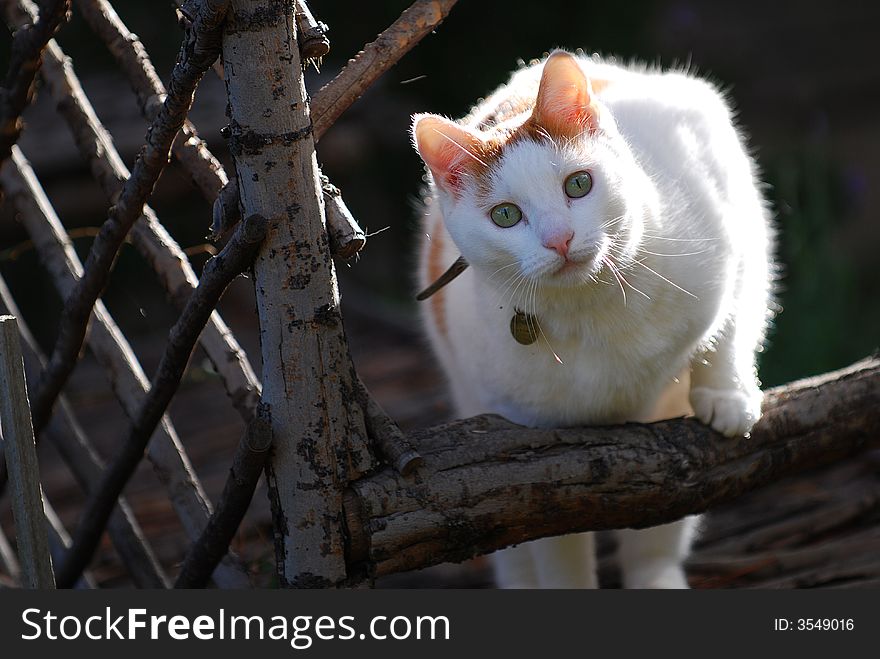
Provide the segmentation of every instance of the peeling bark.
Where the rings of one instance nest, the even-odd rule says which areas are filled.
[[[419,568],[446,561],[458,561],[528,540],[574,532],[630,527],[645,528],[696,514],[795,471],[819,466],[880,445],[880,359],[871,359],[846,369],[770,391],[765,396],[764,415],[749,438],[726,439],[694,419],[590,428],[527,429],[496,416],[480,416],[415,433],[409,438],[425,461],[408,479],[388,467],[353,483],[345,496],[349,569],[374,576]]]

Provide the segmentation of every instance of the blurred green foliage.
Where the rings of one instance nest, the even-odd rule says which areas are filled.
[[[877,264],[850,258],[841,234],[853,220],[849,186],[841,166],[832,156],[825,138],[797,145],[767,158],[764,167],[777,226],[777,251],[780,268],[777,294],[782,310],[775,320],[768,349],[762,357],[762,378],[767,385],[781,384],[808,373],[825,372],[870,354],[877,349],[880,338],[880,271]]]

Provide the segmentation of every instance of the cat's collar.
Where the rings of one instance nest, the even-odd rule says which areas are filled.
[[[466,270],[469,265],[462,255],[446,270],[446,271],[431,284],[416,296],[416,300],[423,301],[435,294],[442,288],[448,284]]]
[[[538,338],[539,325],[537,317],[515,308],[515,312],[510,321],[510,333],[517,342],[523,345],[532,345]],[[461,255],[450,267],[431,284],[416,296],[417,301],[424,301],[436,293],[467,269],[468,263]]]

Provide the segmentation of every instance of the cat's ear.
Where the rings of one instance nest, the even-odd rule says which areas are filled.
[[[598,125],[599,108],[596,104],[591,83],[575,57],[565,51],[554,51],[545,62],[532,119],[552,134],[567,136],[575,136],[587,131],[595,130]]]
[[[448,191],[457,194],[461,189],[464,166],[475,164],[484,164],[479,155],[485,144],[479,136],[458,124],[437,115],[427,114],[418,114],[413,117],[412,135],[415,147],[430,170],[436,183]]]

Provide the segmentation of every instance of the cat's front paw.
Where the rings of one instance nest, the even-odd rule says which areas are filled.
[[[720,433],[729,437],[742,436],[748,433],[761,416],[761,405],[763,396],[760,390],[748,391],[737,389],[716,389],[708,387],[696,387],[690,391],[690,400],[696,416],[702,421]]]

